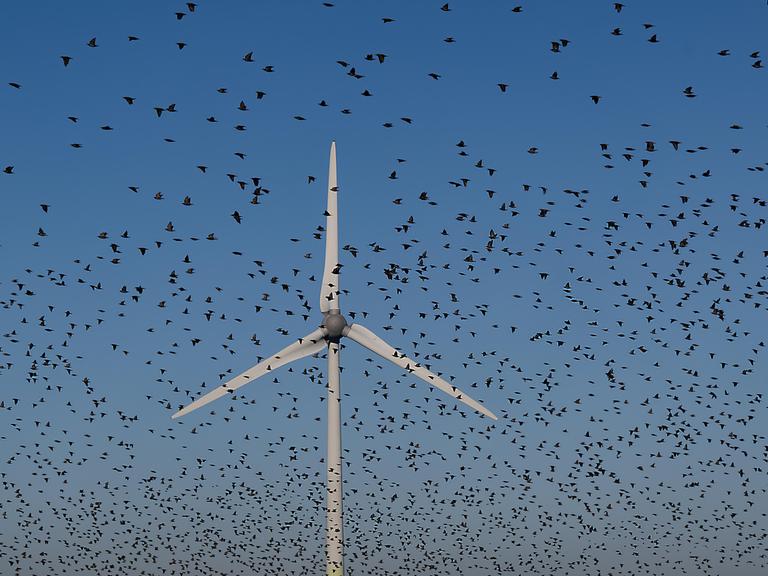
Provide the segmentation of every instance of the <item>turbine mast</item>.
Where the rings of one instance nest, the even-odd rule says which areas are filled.
[[[328,359],[327,436],[327,521],[326,550],[327,576],[343,576],[343,514],[342,497],[343,491],[342,476],[341,430],[340,407],[341,401],[339,360],[340,362],[340,344],[337,340],[328,342],[328,348],[327,355]]]

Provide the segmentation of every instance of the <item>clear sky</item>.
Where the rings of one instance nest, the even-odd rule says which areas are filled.
[[[347,340],[341,354],[347,574],[765,575],[766,571],[768,428],[765,424],[766,220],[766,2],[738,2],[366,2],[201,1],[197,2],[14,2],[0,8],[0,574],[321,574],[324,568],[325,357],[305,359],[175,422],[169,418],[179,407],[311,331],[318,324],[328,150],[337,141],[343,312],[484,403],[501,418],[493,423]]]

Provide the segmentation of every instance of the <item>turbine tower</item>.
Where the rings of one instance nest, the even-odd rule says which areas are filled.
[[[302,338],[176,412],[171,418],[179,418],[290,362],[318,353],[327,348],[328,373],[327,430],[327,497],[326,572],[327,576],[343,576],[342,466],[340,405],[341,401],[339,360],[341,338],[346,337],[402,368],[493,420],[498,419],[493,413],[457,388],[398,351],[371,331],[358,323],[349,324],[341,312],[339,299],[340,291],[339,282],[341,266],[338,259],[338,230],[336,156],[335,142],[331,142],[326,219],[326,240],[325,259],[319,306],[324,318],[321,325]]]

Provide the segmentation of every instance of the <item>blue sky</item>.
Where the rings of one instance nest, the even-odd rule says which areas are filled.
[[[765,273],[765,4],[696,2],[588,3],[480,3],[475,2],[331,2],[293,2],[162,3],[9,3],[0,17],[0,178],[1,425],[0,550],[13,574],[152,573],[160,566],[169,574],[259,572],[322,573],[324,540],[325,358],[305,359],[177,422],[169,417],[180,406],[314,329],[318,322],[328,150],[337,141],[343,310],[501,415],[497,423],[458,409],[435,391],[350,342],[342,351],[347,573],[764,574],[766,566],[764,355]]]

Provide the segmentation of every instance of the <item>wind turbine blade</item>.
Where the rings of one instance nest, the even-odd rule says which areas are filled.
[[[337,183],[336,166],[336,151],[335,142],[332,142],[330,152],[325,236],[326,242],[324,269],[320,297],[320,309],[323,313],[340,308],[339,301],[339,280],[340,272],[339,268],[338,249]]]
[[[291,362],[319,352],[327,346],[324,338],[326,331],[321,327],[295,342],[219,387],[211,391],[177,412],[171,417],[175,419],[185,415],[231,392],[271,371]]]
[[[402,354],[371,331],[360,324],[354,323],[349,328],[345,335],[373,352],[408,371],[460,401],[471,408],[492,419],[497,420],[496,416],[489,410],[460,390],[411,359]]]

